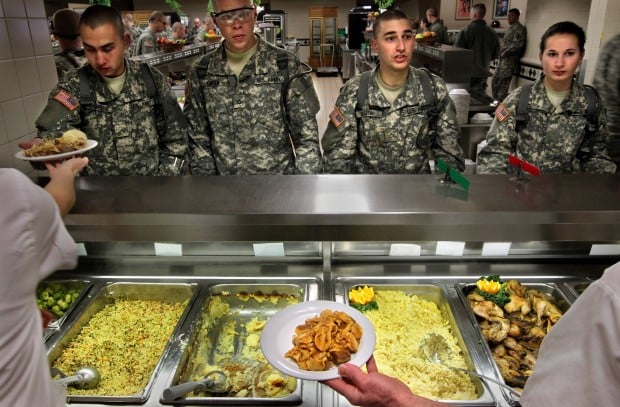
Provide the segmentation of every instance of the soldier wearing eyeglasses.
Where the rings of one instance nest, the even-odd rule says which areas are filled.
[[[294,54],[267,43],[254,34],[256,11],[250,0],[214,0],[213,5],[215,11],[212,16],[224,39],[219,47],[194,63],[191,70],[184,112],[189,120],[194,132],[190,145],[191,157],[190,168],[193,175],[213,175],[294,174],[317,173],[320,169],[320,155],[316,115],[319,110],[319,102],[307,69]]]

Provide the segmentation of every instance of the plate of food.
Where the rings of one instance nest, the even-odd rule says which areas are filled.
[[[81,131],[76,129],[65,131],[61,137],[53,138],[44,138],[40,143],[36,144],[29,148],[16,153],[15,157],[22,160],[31,161],[56,161],[75,156],[80,155],[92,149],[98,145],[97,141],[87,139],[86,135]]]
[[[360,312],[348,305],[331,301],[318,300],[299,303],[288,307],[273,315],[264,327],[260,340],[262,352],[267,360],[274,368],[287,375],[301,379],[322,381],[341,377],[338,373],[338,364],[351,363],[358,366],[364,365],[371,356],[374,349],[376,338],[372,323]]]

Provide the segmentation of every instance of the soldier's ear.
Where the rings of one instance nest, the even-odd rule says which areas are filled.
[[[123,39],[124,49],[127,50],[131,45],[131,37],[129,33],[124,33],[123,35]]]

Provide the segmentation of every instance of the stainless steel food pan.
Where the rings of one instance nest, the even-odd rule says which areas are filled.
[[[74,291],[79,295],[71,303],[69,307],[65,310],[63,315],[50,321],[44,332],[44,340],[46,340],[61,327],[83,298],[91,288],[93,284],[91,281],[82,279],[55,279],[51,278],[40,282],[37,288],[37,297],[40,291],[44,290],[49,287],[54,289],[58,288],[65,292]]]
[[[339,277],[335,279],[334,290],[336,301],[348,303],[348,292],[354,287],[367,285],[373,287],[375,291],[386,290],[401,291],[410,295],[416,295],[437,305],[442,315],[443,319],[449,323],[451,331],[457,340],[459,346],[462,350],[465,361],[470,370],[476,370],[482,374],[488,374],[488,364],[477,355],[476,342],[468,343],[468,334],[466,330],[462,330],[461,325],[468,325],[471,331],[471,323],[462,317],[461,309],[454,310],[453,306],[461,307],[458,298],[450,298],[445,288],[441,283],[437,283],[426,280],[421,280],[384,277],[380,278],[354,277]],[[472,400],[441,400],[447,404],[453,404],[467,406],[476,406],[495,405],[495,400],[492,393],[479,378],[471,377],[476,389],[477,398]],[[419,348],[420,343],[409,343],[408,347],[413,350]]]
[[[245,366],[253,362],[244,356],[244,345],[251,352],[261,351],[247,344],[245,328],[250,320],[257,317],[262,320],[266,320],[280,310],[291,304],[286,298],[295,299],[292,303],[318,299],[318,280],[311,278],[302,278],[290,283],[283,280],[263,282],[259,279],[251,283],[244,282],[219,284],[213,285],[203,291],[191,317],[191,323],[184,335],[188,338],[187,345],[182,351],[179,362],[166,387],[194,380],[199,376],[205,363],[211,366],[226,363],[230,361]],[[295,391],[282,397],[268,397],[263,394],[257,395],[257,382],[248,383],[247,394],[244,394],[245,389],[236,394],[190,393],[184,397],[176,400],[167,400],[161,395],[160,402],[164,404],[200,405],[209,404],[300,404],[302,400],[302,381],[295,380]],[[224,332],[234,326],[236,336],[230,356],[226,352],[215,355],[222,341],[226,339]],[[229,312],[215,321],[210,320],[209,304],[217,299],[229,307]],[[265,362],[261,361],[257,371],[261,369],[273,369]],[[257,301],[253,295],[257,295],[264,301]],[[270,298],[282,300],[271,302]]]
[[[479,334],[479,339],[484,349],[488,354],[498,380],[505,383],[505,381],[498,366],[492,356],[492,352],[489,343],[485,340],[481,330],[476,316],[470,306],[466,297],[472,291],[476,289],[476,283],[457,283],[455,286],[457,293],[467,311],[467,315],[472,323],[477,329],[477,334]],[[524,279],[519,282],[528,289],[535,289],[543,293],[553,299],[558,308],[564,313],[567,311],[570,306],[571,302],[569,298],[560,288],[556,283],[539,282],[531,279]],[[520,405],[516,397],[504,389],[500,389],[502,394],[507,402],[512,405]]]
[[[81,313],[53,343],[49,344],[48,353],[48,360],[51,366],[54,361],[61,356],[63,352],[72,340],[74,340],[94,315],[103,310],[105,306],[121,299],[138,300],[154,300],[172,304],[187,304],[164,348],[161,356],[155,366],[145,387],[138,393],[119,396],[91,395],[68,395],[68,401],[78,403],[122,403],[129,404],[145,402],[148,398],[157,375],[166,356],[171,346],[171,338],[175,338],[180,327],[199,291],[199,286],[195,284],[173,283],[141,283],[117,282],[99,286],[100,290],[95,293],[90,303],[85,305]],[[113,330],[123,328],[117,326],[109,328]],[[123,352],[131,352],[131,349],[122,349]],[[62,372],[69,375],[75,372]],[[107,380],[103,376],[101,380]]]

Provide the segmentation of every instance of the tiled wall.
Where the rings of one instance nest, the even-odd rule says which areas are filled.
[[[34,123],[46,102],[49,92],[57,81],[56,73],[45,13],[43,0],[0,0],[0,167],[15,167],[26,173],[34,172],[29,164],[13,157],[18,150],[17,143],[34,137],[36,133]]]

